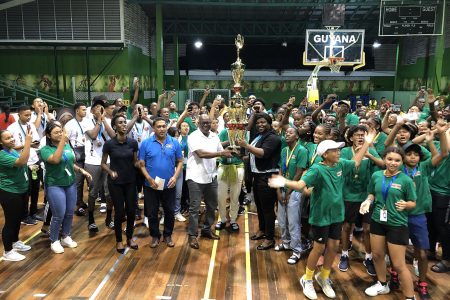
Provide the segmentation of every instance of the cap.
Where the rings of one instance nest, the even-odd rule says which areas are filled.
[[[100,106],[105,107],[105,102],[102,100],[98,99],[94,101],[92,105],[92,108],[98,105],[102,105]]]
[[[336,142],[332,140],[323,140],[317,147],[317,152],[316,152],[318,156],[322,156],[326,151],[334,149],[339,149],[344,147],[346,143],[342,142]]]
[[[344,104],[347,105],[350,109],[351,107],[350,101],[346,100],[340,100],[338,103],[338,105]]]
[[[400,127],[410,132],[410,139],[412,139],[417,135],[418,131],[418,127],[415,125],[411,123],[408,122],[404,124]]]
[[[402,149],[403,149],[405,153],[411,150],[420,154],[422,153],[422,147],[421,149],[420,145],[414,143],[410,141],[403,145]]]
[[[252,99],[255,100],[256,98],[256,96],[252,94],[253,95],[249,95],[248,99]]]

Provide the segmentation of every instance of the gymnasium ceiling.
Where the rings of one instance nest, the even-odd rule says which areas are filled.
[[[240,33],[255,44],[265,44],[280,43],[284,41],[299,44],[304,43],[305,30],[322,28],[322,14],[324,4],[345,4],[345,25],[341,28],[365,29],[366,33],[365,40],[367,44],[379,39],[378,34],[378,27],[380,7],[380,0],[245,0],[211,0],[181,1],[169,0],[165,1],[145,0],[129,0],[129,2],[138,3],[142,6],[151,20],[155,20],[155,5],[161,2],[163,10],[164,36],[167,41],[171,40],[173,35],[177,34],[181,43],[191,43],[196,39],[200,38],[209,43],[218,44],[233,44],[236,34]],[[384,38],[382,42],[395,43],[395,39]]]

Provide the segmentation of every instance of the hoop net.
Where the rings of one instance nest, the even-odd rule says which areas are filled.
[[[339,72],[341,67],[341,63],[346,59],[342,57],[329,57],[328,60],[328,67],[330,68],[331,72],[335,73]]]

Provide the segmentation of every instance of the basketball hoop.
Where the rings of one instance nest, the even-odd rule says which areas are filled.
[[[328,67],[330,68],[331,72],[337,73],[339,72],[342,65],[341,64],[343,61],[344,63],[345,58],[341,57],[329,57],[328,60]]]

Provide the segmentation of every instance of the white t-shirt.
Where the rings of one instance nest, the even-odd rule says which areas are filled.
[[[100,165],[102,157],[103,151],[103,146],[107,140],[111,139],[110,138],[103,124],[99,133],[95,139],[91,139],[86,132],[90,130],[94,129],[96,122],[94,119],[87,119],[86,123],[85,138],[85,163],[93,165]],[[109,157],[107,162],[109,164]]]
[[[72,147],[76,148],[77,147],[81,147],[85,145],[86,139],[85,135],[86,129],[89,125],[90,120],[89,119],[85,117],[79,122],[74,118],[67,122],[65,126],[64,127],[69,137],[69,140],[72,146]]]
[[[128,137],[137,141],[138,143],[139,148],[140,148],[142,141],[150,137],[153,132],[152,127],[147,121],[143,120],[142,121],[141,123],[135,122],[135,123],[128,134]],[[129,120],[126,122],[130,122]]]
[[[15,145],[18,146],[24,145],[26,136],[27,128],[28,124],[30,126],[32,135],[32,141],[40,141],[40,137],[34,125],[30,122],[29,122],[25,125],[20,124],[20,120],[8,126],[7,130],[13,134],[15,141]],[[32,165],[36,164],[39,160],[36,149],[31,147],[30,150],[30,155],[28,160],[27,165]]]
[[[38,129],[37,127],[37,133],[38,133],[40,138],[42,138],[44,135],[45,137],[45,130],[49,120],[48,119],[46,114],[44,113],[42,113],[41,123],[39,127]],[[38,115],[36,112],[32,112],[30,121],[33,125],[33,127],[35,127],[34,124],[36,120]]]
[[[208,159],[204,158],[199,158],[194,152],[199,149],[209,152],[217,152],[223,150],[219,137],[211,131],[207,137],[198,129],[189,135],[188,140],[188,145],[189,151],[186,172],[186,180],[190,179],[197,183],[204,184],[212,182],[217,175],[217,171],[216,158],[212,158]]]

